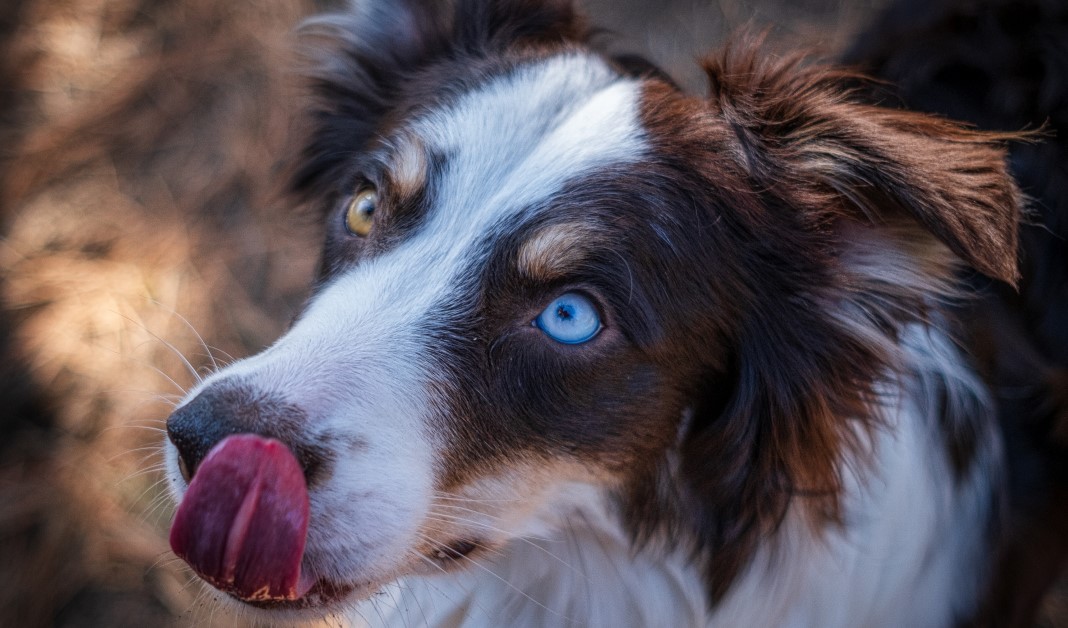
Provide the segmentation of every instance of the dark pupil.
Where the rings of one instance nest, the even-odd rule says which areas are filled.
[[[375,205],[375,199],[372,197],[366,197],[358,203],[357,209],[359,213],[366,216],[370,216],[374,213]]]
[[[569,320],[573,317],[573,313],[569,307],[565,305],[559,305],[556,312],[558,317],[563,320]]]

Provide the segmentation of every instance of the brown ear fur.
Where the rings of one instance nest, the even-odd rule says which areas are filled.
[[[805,65],[800,55],[782,60],[753,43],[728,49],[704,63],[712,84],[706,119],[692,111],[703,107],[663,86],[646,90],[653,137],[663,137],[662,153],[700,171],[701,188],[693,193],[718,225],[696,246],[718,253],[708,268],[727,289],[734,312],[723,336],[709,343],[729,356],[702,375],[676,472],[683,478],[685,506],[676,510],[680,527],[694,529],[705,557],[711,600],[723,596],[766,536],[774,532],[794,504],[818,527],[842,522],[843,466],[867,461],[869,431],[880,423],[878,382],[903,367],[896,352],[901,324],[920,319],[954,290],[955,255],[990,276],[1012,283],[1017,280],[1016,248],[1020,194],[1007,172],[1001,136],[975,132],[937,118],[862,104],[848,86],[861,78],[850,73]],[[630,517],[641,522],[643,508],[659,513],[671,508],[656,484],[636,485],[629,498]]]
[[[852,73],[807,66],[802,55],[781,59],[759,51],[759,46],[752,43],[732,47],[703,63],[710,81],[710,98],[736,133],[738,157],[758,188],[779,196],[801,211],[812,212],[814,222],[831,222],[839,212],[883,223],[903,213],[919,222],[973,268],[1015,286],[1017,279],[1017,227],[1022,197],[1008,172],[1003,142],[1020,136],[979,132],[930,115],[862,104],[847,86],[862,78]]]

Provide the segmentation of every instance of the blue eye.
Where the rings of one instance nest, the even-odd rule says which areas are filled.
[[[539,315],[533,323],[552,339],[563,344],[580,344],[591,340],[601,330],[601,322],[597,309],[590,299],[580,294],[571,292],[554,299]]]

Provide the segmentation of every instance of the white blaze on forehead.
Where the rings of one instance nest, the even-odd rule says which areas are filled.
[[[474,235],[482,233],[490,225],[537,202],[548,199],[570,181],[579,180],[589,172],[607,164],[632,162],[639,159],[645,150],[644,132],[639,119],[640,83],[620,77],[599,58],[576,54],[555,57],[521,69],[463,97],[455,106],[420,120],[415,127],[428,146],[447,156],[447,165],[441,179],[436,185],[441,205],[433,208],[426,234]]]

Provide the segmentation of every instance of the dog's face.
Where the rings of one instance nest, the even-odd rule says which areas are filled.
[[[967,199],[987,213],[945,219],[943,182],[913,184],[914,166],[891,153],[875,175],[856,163],[884,128],[831,98],[801,108],[799,115],[843,116],[856,127],[833,137],[833,121],[814,136],[805,119],[765,120],[785,100],[758,112],[723,81],[713,102],[687,97],[655,74],[587,49],[584,30],[566,2],[458,2],[454,9],[417,7],[415,2],[368,3],[348,17],[319,22],[339,40],[317,85],[323,103],[297,186],[323,208],[326,239],[319,281],[306,310],[277,344],[206,379],[170,419],[169,473],[178,499],[207,452],[225,436],[248,431],[280,439],[293,451],[307,478],[311,513],[302,568],[314,588],[299,599],[254,602],[273,611],[330,612],[369,595],[401,575],[464,568],[468,555],[497,550],[512,538],[550,528],[592,490],[615,498],[639,535],[679,518],[697,544],[744,546],[780,514],[784,497],[801,484],[834,484],[843,413],[856,410],[888,358],[864,331],[893,320],[861,321],[864,312],[841,312],[841,304],[891,296],[920,301],[929,285],[884,286],[887,269],[869,261],[871,250],[885,250],[905,270],[945,279],[954,264],[949,248],[986,272],[1012,278],[1000,261],[1013,246],[995,202]],[[1012,197],[996,152],[972,142],[982,172],[936,173],[956,184],[971,173],[992,193]],[[896,230],[872,228],[861,211],[877,204],[893,206]],[[742,554],[720,553],[725,575],[736,570]],[[691,515],[678,513],[677,499],[694,501]],[[773,79],[790,87],[785,67]],[[936,135],[964,133],[945,124]]]
[[[664,205],[674,192],[665,179],[644,172],[652,150],[643,132],[642,85],[593,55],[571,52],[518,63],[448,103],[399,121],[353,167],[326,214],[327,233],[322,275],[316,294],[288,334],[266,351],[214,375],[171,423],[193,414],[229,424],[225,431],[255,431],[280,437],[315,471],[309,476],[312,514],[305,565],[338,590],[372,590],[401,573],[427,568],[428,559],[449,570],[467,553],[490,550],[529,528],[575,485],[619,486],[637,463],[651,471],[659,453],[676,441],[690,374],[667,339],[687,335],[663,310],[684,305],[666,298],[666,282],[691,284],[691,294],[705,278],[669,276],[662,250],[687,258],[683,243],[691,238]],[[222,411],[200,411],[201,404],[224,398]],[[220,418],[222,414],[256,416],[242,420]]]
[[[685,235],[664,207],[658,182],[640,172],[651,150],[643,135],[642,85],[598,57],[577,50],[522,59],[493,70],[454,98],[395,121],[350,166],[327,209],[322,276],[314,298],[288,334],[267,351],[221,372],[203,385],[186,416],[210,399],[233,398],[223,413],[257,415],[252,423],[220,418],[218,411],[201,413],[241,431],[258,431],[280,437],[316,469],[310,479],[312,516],[304,567],[324,579],[324,590],[369,592],[402,573],[425,568],[428,559],[449,570],[464,553],[491,549],[531,525],[531,518],[575,483],[616,486],[635,461],[648,461],[675,440],[682,409],[681,380],[663,345],[661,308],[679,306],[664,301],[659,265],[640,264]]]

